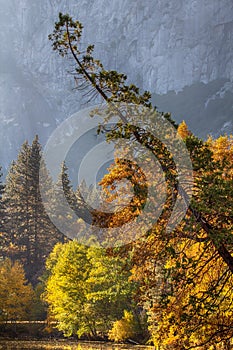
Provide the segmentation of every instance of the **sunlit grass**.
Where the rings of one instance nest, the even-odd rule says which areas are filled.
[[[83,342],[82,344],[73,342],[61,341],[22,341],[10,340],[8,341],[4,340],[0,340],[0,350],[126,350],[140,348],[140,350],[145,349],[151,350],[153,347],[136,346],[132,346],[125,344],[119,344],[103,343],[99,342],[93,343],[93,345],[88,342]]]

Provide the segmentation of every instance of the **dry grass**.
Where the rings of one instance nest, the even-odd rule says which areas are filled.
[[[23,341],[10,340],[8,341],[0,340],[0,350],[128,350],[132,349],[137,350],[135,349],[146,350],[144,349],[152,350],[154,347],[137,346],[133,346],[124,344],[115,344],[99,342],[85,342],[79,343],[75,342],[63,341]]]

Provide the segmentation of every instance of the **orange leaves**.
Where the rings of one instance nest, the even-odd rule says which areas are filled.
[[[191,131],[189,131],[187,124],[186,125],[185,121],[182,121],[179,125],[177,131],[179,135],[180,135],[182,139],[184,139],[189,136],[192,135]]]
[[[213,156],[214,160],[222,160],[225,158],[229,160],[233,161],[233,135],[228,136],[226,135],[222,136],[220,136],[220,137],[216,139],[212,139],[210,136],[207,141],[207,142],[213,152]]]
[[[116,163],[109,168],[109,173],[104,176],[100,183],[106,195],[106,203],[111,203],[111,210],[115,212],[110,217],[109,215],[108,227],[119,227],[132,220],[139,215],[147,197],[147,186],[145,177],[141,169],[134,163],[129,160],[116,158],[115,162]],[[103,214],[97,212],[96,219],[97,223],[103,221]],[[105,220],[106,222],[107,214]]]
[[[29,317],[34,296],[34,293],[31,286],[27,284],[23,268],[18,262],[13,263],[8,259],[0,263],[0,298],[1,320],[27,320]]]
[[[215,140],[210,137],[207,141],[207,143],[213,153],[213,159],[214,161],[219,163],[219,169],[221,166],[222,170],[222,178],[225,179],[229,179],[233,180],[233,135],[228,136],[224,135]]]

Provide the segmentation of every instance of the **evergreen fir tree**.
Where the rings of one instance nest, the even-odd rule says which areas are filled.
[[[30,201],[29,196],[30,188],[29,165],[30,149],[27,140],[23,145],[18,156],[17,161],[12,163],[11,167],[6,180],[5,192],[3,198],[6,206],[5,227],[6,234],[5,237],[5,252],[13,261],[20,259],[25,265],[29,265],[30,255],[29,239],[28,239],[30,228],[29,207]]]
[[[10,257],[13,261],[19,260],[23,263],[25,270],[27,279],[35,285],[39,276],[42,272],[45,260],[57,242],[64,241],[64,237],[51,221],[44,207],[40,191],[40,181],[48,192],[48,196],[52,196],[53,188],[52,181],[41,158],[42,158],[41,147],[39,143],[38,136],[36,136],[31,147],[26,141],[22,146],[16,162],[12,163],[6,182],[5,192],[3,198],[6,208],[6,213],[4,221],[5,232],[2,237],[3,255]],[[41,182],[38,176],[43,176]],[[42,166],[43,171],[39,172]]]
[[[0,233],[4,231],[3,225],[4,219],[4,213],[5,211],[3,199],[4,187],[2,180],[3,173],[2,172],[2,168],[0,165]]]
[[[70,237],[76,237],[77,231],[77,218],[75,213],[75,209],[77,206],[77,200],[70,181],[68,173],[68,169],[64,161],[61,166],[61,170],[54,188],[54,209],[53,207],[54,213],[53,212],[54,218],[53,222],[57,223],[59,230]]]

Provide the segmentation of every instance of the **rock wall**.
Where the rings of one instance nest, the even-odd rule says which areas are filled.
[[[177,120],[186,119],[193,131],[204,137],[207,133],[230,132],[233,128],[233,0],[227,0],[137,0],[12,0],[0,0],[0,17],[2,28],[0,36],[0,163],[7,165],[15,156],[18,148],[26,137],[31,140],[37,132],[43,144],[56,125],[83,106],[82,96],[73,90],[74,86],[73,78],[66,74],[70,65],[52,51],[47,37],[51,30],[59,12],[67,12],[78,18],[84,25],[83,42],[96,44],[96,54],[108,68],[120,70],[128,75],[129,81],[139,85],[143,89],[152,91],[155,104],[162,110],[172,112]]]

